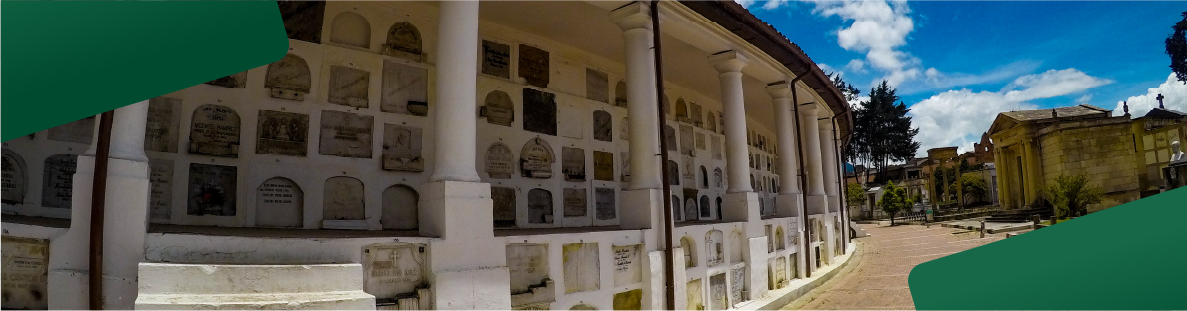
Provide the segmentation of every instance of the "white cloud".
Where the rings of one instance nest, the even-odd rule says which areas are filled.
[[[1164,96],[1163,103],[1166,109],[1176,110],[1182,112],[1187,112],[1187,85],[1176,79],[1173,73],[1168,76],[1166,81],[1156,88],[1149,88],[1147,94],[1143,95],[1129,97],[1126,101],[1129,106],[1131,115],[1135,117],[1139,117],[1144,115],[1154,108],[1158,107],[1158,102],[1156,99],[1159,93]],[[1123,115],[1123,102],[1118,102],[1113,114],[1118,115]]]
[[[845,67],[846,69],[855,72],[866,72],[865,67],[865,62],[862,61],[858,59],[852,59]]]
[[[808,0],[816,4],[815,14],[827,17],[835,16],[852,23],[836,32],[838,43],[843,49],[867,54],[865,63],[895,79],[894,85],[908,77],[913,77],[918,74],[918,69],[910,68],[918,65],[919,59],[899,49],[906,44],[907,37],[914,29],[914,22],[909,15],[910,10],[905,1],[864,1],[860,0],[828,1]],[[763,8],[772,9],[781,5],[769,3]]]
[[[1049,70],[1041,74],[1019,77],[1002,90],[1022,88],[1006,91],[1005,95],[1008,100],[1017,101],[1023,101],[1041,98],[1046,98],[1068,94],[1112,83],[1112,81],[1093,77],[1073,68],[1061,70]]]
[[[1082,96],[1076,100],[1076,104],[1091,104],[1092,94],[1087,94],[1083,96]]]

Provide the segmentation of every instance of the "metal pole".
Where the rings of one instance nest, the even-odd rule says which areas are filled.
[[[797,74],[795,78],[789,82],[791,88],[793,113],[796,116],[793,118],[796,128],[796,144],[798,156],[798,176],[800,181],[801,193],[801,221],[803,225],[805,236],[801,242],[803,250],[802,253],[805,259],[805,277],[811,277],[810,261],[811,257],[809,245],[811,241],[810,237],[811,227],[807,221],[806,195],[802,195],[806,187],[806,177],[804,173],[804,157],[802,141],[803,139],[800,118],[798,114],[798,95],[796,83],[811,71],[806,71],[800,74]]]
[[[653,38],[656,78],[656,82],[658,114],[657,113],[660,147],[661,167],[663,183],[661,188],[664,204],[664,248],[665,257],[668,262],[664,264],[665,274],[665,283],[666,309],[675,309],[675,295],[673,246],[673,211],[670,186],[666,136],[665,131],[666,121],[663,100],[665,94],[662,61],[661,36],[658,9],[659,0],[652,0],[650,4],[653,30]]]
[[[93,310],[103,310],[103,250],[105,207],[105,197],[109,155],[110,151],[110,140],[114,114],[114,110],[101,113],[99,131],[96,143],[95,168],[92,180],[92,205],[90,213],[89,274],[89,308]]]

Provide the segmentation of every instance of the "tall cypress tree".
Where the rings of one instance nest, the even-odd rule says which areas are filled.
[[[880,85],[870,90],[868,101],[862,103],[862,108],[854,110],[855,116],[855,132],[851,147],[857,153],[854,157],[862,159],[881,171],[892,162],[909,160],[914,157],[921,144],[913,140],[920,130],[911,126],[911,117],[906,115],[909,110],[896,94],[896,89],[890,86],[884,81]]]

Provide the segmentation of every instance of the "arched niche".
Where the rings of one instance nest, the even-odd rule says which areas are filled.
[[[723,233],[720,231],[715,229],[706,233],[706,252],[707,266],[712,267],[725,262],[724,253],[724,246]]]
[[[718,221],[723,219],[722,208],[722,203],[723,201],[721,197],[717,197],[716,200],[716,213]]]
[[[687,197],[684,202],[684,209],[683,209],[685,216],[685,220],[693,220],[698,219],[698,209],[696,199],[695,197]]]
[[[366,49],[370,49],[371,27],[368,21],[362,16],[353,12],[343,12],[336,15],[331,24],[330,42],[338,44],[352,46]]]
[[[22,157],[9,149],[3,149],[2,154],[2,174],[3,178],[2,183],[2,194],[0,198],[4,204],[23,204],[25,196],[27,192],[27,179],[28,181],[27,167]]]
[[[682,122],[686,122],[689,120],[688,109],[686,102],[683,98],[678,98],[676,102],[675,111],[677,120]]]
[[[730,263],[738,263],[744,261],[743,254],[743,247],[746,240],[743,233],[740,231],[736,230],[731,233],[729,248],[729,257],[728,259]]]
[[[256,190],[256,226],[263,227],[298,228],[302,227],[304,218],[303,191],[294,181],[284,177],[273,177],[263,182]]]
[[[515,114],[514,105],[510,96],[505,92],[498,90],[493,90],[486,95],[482,110],[483,115],[487,118],[488,123],[511,127]]]
[[[420,31],[412,24],[408,22],[397,22],[390,27],[388,31],[382,53],[389,56],[407,59],[416,62],[424,62],[424,56],[422,48],[423,43]]]
[[[358,179],[347,176],[338,176],[328,178],[325,183],[323,202],[323,220],[365,220],[365,195],[363,183]]]
[[[677,151],[677,136],[675,128],[669,125],[665,125],[664,138],[666,141],[667,151]]]
[[[616,84],[615,91],[615,100],[614,105],[620,107],[627,107],[628,103],[627,88],[625,81],[620,81]]]
[[[684,251],[684,259],[686,269],[696,267],[697,263],[696,253],[697,255],[695,240],[689,236],[685,235],[687,236],[682,237],[680,241],[681,247]]]
[[[552,175],[551,167],[555,159],[555,155],[547,141],[538,137],[530,140],[521,148],[520,167],[522,177],[532,178],[549,179]]]
[[[406,185],[399,184],[386,188],[382,194],[382,212],[380,222],[384,230],[409,230],[418,228],[418,213],[419,195],[416,190]]]
[[[668,173],[669,185],[679,185],[680,176],[679,171],[679,166],[676,162],[672,160],[668,160],[667,164],[668,166]]]
[[[784,250],[786,247],[786,241],[785,234],[784,230],[782,226],[777,226],[776,229],[774,238],[776,245],[776,250]]]
[[[612,117],[609,112],[602,110],[597,110],[592,113],[593,121],[593,136],[595,140],[609,142],[613,141],[613,126]]]
[[[271,97],[301,101],[310,92],[311,86],[311,74],[308,66],[305,60],[298,56],[293,54],[287,54],[281,60],[268,65],[265,82],[265,87],[269,89]]]
[[[713,173],[714,183],[715,187],[720,188],[724,187],[723,186],[723,173],[721,169],[722,168],[715,168]]]
[[[711,215],[711,209],[710,200],[708,196],[701,196],[699,203],[700,213],[700,217],[704,219],[708,219]]]
[[[701,167],[700,165],[701,184],[702,188],[706,188],[705,189],[709,188],[709,176],[706,167],[702,165]]]
[[[683,221],[683,215],[681,206],[682,206],[680,198],[674,195],[671,198],[671,203],[673,207],[673,211],[676,221]]]
[[[547,190],[539,188],[535,188],[528,191],[528,209],[529,223],[540,224],[547,224],[553,222],[553,204],[552,193]]]

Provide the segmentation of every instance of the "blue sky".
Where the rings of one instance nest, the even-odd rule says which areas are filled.
[[[1040,109],[1084,103],[1122,112],[1118,103],[1128,100],[1132,114],[1139,116],[1157,105],[1153,95],[1163,93],[1167,107],[1187,112],[1187,87],[1170,79],[1169,58],[1164,52],[1164,40],[1187,7],[1187,2],[1131,2],[927,1],[915,2],[846,0],[842,1],[741,1],[750,11],[779,30],[826,70],[839,71],[847,81],[867,93],[871,86],[886,80],[897,87],[922,133],[915,138],[921,142],[920,156],[929,148],[957,145],[966,151],[979,139],[998,112],[1019,109]]]

